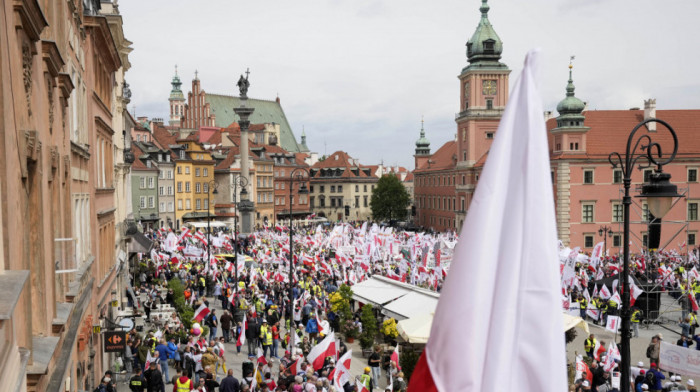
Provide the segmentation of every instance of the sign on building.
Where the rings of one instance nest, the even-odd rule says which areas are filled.
[[[104,352],[124,352],[126,345],[126,332],[119,331],[117,332],[104,332],[103,336],[105,340],[104,347]]]

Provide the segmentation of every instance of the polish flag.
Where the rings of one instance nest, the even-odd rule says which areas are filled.
[[[692,308],[692,311],[695,312],[699,310],[698,304],[695,298],[692,294],[688,294],[688,298]]]
[[[408,391],[492,391],[515,390],[551,392],[567,390],[565,341],[560,337],[563,330],[555,212],[551,181],[547,134],[542,114],[541,97],[535,84],[536,64],[540,56],[535,51],[528,54],[521,76],[512,90],[511,97],[500,123],[462,230],[462,237],[457,246],[449,274],[444,284],[434,316],[430,337],[410,380]],[[502,304],[511,304],[511,310],[504,313]],[[466,278],[475,284],[465,285]],[[484,322],[471,322],[476,318]]]
[[[184,238],[188,237],[192,237],[191,233],[190,235],[190,231],[187,227],[183,226],[180,230],[181,231],[180,235],[178,239],[178,243],[180,243]]]
[[[203,302],[197,309],[194,314],[194,318],[197,322],[201,322],[210,312],[210,310]]]
[[[368,388],[363,385],[359,380],[356,380],[356,384],[357,392],[370,392]]]
[[[300,370],[303,362],[304,357],[303,356],[299,356],[296,361],[292,362],[289,366],[290,372],[292,375],[296,375]]]
[[[638,287],[630,277],[630,306],[634,306],[635,301],[642,292],[643,294],[643,290]]]
[[[313,347],[307,356],[308,362],[313,366],[314,370],[318,370],[322,368],[326,357],[330,356],[337,357],[337,351],[335,339],[335,334],[331,332],[330,334],[325,337],[322,341]]]
[[[268,363],[264,355],[264,353],[261,347],[257,347],[256,350],[257,363],[260,363],[264,365],[267,365]]]
[[[318,330],[319,334],[326,335],[330,332],[329,328],[325,328],[325,327],[322,323],[318,313],[318,307],[315,311],[316,318],[318,327]]]
[[[245,342],[245,335],[247,327],[247,318],[245,313],[243,318],[241,332],[237,340],[237,346],[241,346],[246,343]]]

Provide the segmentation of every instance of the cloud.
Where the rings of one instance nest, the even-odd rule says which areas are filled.
[[[159,0],[140,1],[122,0],[120,4],[126,37],[134,42],[128,77],[138,115],[167,118],[167,101],[174,64],[178,64],[185,94],[197,68],[205,92],[237,94],[235,82],[248,66],[251,70],[251,97],[273,99],[279,94],[284,110],[298,139],[304,126],[310,148],[321,153],[343,149],[366,164],[395,163],[411,168],[421,115],[425,115],[425,128],[433,152],[455,135],[454,113],[458,111],[459,83],[456,77],[466,64],[465,44],[478,25],[480,1],[446,0],[440,2],[359,0],[273,2]],[[574,74],[577,95],[595,109],[625,109],[643,104],[643,99],[656,97],[659,109],[700,107],[699,83],[695,65],[699,63],[700,53],[695,50],[696,21],[700,15],[700,4],[695,0],[677,0],[670,4],[653,0],[621,1],[530,0],[525,2],[490,0],[489,18],[504,43],[503,61],[512,69],[511,84],[518,78],[526,52],[533,47],[541,47],[544,52],[541,89],[546,109],[552,111],[564,96],[570,55],[576,55]]]

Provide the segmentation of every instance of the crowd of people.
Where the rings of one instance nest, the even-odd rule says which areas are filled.
[[[340,331],[339,316],[331,310],[330,297],[343,283],[351,286],[375,274],[439,291],[447,273],[452,250],[457,240],[455,234],[432,234],[397,231],[363,223],[337,225],[331,228],[317,227],[295,228],[291,245],[289,239],[289,229],[280,226],[260,231],[236,241],[224,232],[214,232],[207,236],[184,227],[178,233],[161,229],[150,234],[154,240],[153,251],[136,257],[141,270],[133,275],[133,285],[138,293],[128,293],[129,305],[147,318],[147,329],[129,333],[125,367],[132,375],[128,385],[132,391],[221,391],[406,391],[407,383],[396,356],[389,355],[394,348],[377,345],[369,357],[361,374],[350,374],[352,356],[342,339],[335,340],[335,331]],[[184,308],[191,312],[193,320],[181,320],[183,313],[173,312],[167,318],[155,310],[164,304],[178,309],[178,301],[184,301]],[[226,358],[232,355],[246,355],[241,374],[226,368]],[[114,379],[106,374],[98,390],[109,391],[114,389]],[[179,281],[182,288],[182,298],[174,291],[170,282]],[[352,320],[361,330],[358,308]],[[333,349],[323,348],[319,359],[318,352],[329,340]],[[289,273],[290,250],[292,254],[293,274]]]

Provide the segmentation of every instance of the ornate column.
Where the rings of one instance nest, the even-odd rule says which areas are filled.
[[[239,88],[241,103],[240,107],[232,109],[239,117],[239,123],[241,131],[240,156],[241,156],[241,174],[245,179],[250,179],[249,145],[248,132],[250,123],[249,116],[254,112],[254,108],[246,107],[247,98],[247,91],[249,87],[249,82],[248,80],[249,72],[247,69],[245,78],[241,75],[237,84]],[[254,202],[248,199],[248,184],[242,186],[241,199],[238,204],[238,209],[241,215],[241,225],[240,229],[242,235],[247,235],[253,232],[253,222],[252,215],[255,209]]]

